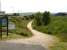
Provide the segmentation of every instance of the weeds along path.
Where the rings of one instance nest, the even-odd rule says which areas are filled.
[[[30,21],[27,26],[27,27],[33,34],[33,36],[29,38],[24,38],[12,40],[7,40],[6,43],[12,43],[21,44],[34,45],[39,45],[47,49],[48,47],[49,46],[53,44],[55,41],[56,43],[57,38],[56,40],[56,37],[43,33],[40,32],[33,29],[32,26],[32,22],[34,21]],[[40,46],[39,49],[35,49],[35,50],[43,50],[41,49],[40,48]],[[29,50],[34,50],[34,49],[30,49],[30,47]],[[30,46],[26,46],[28,47]],[[15,46],[16,46],[16,45],[15,44]],[[22,47],[21,46],[21,48],[22,48]],[[33,46],[33,48],[34,48],[34,47]],[[45,50],[45,49],[44,48],[44,50]]]

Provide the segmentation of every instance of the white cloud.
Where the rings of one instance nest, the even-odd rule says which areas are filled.
[[[6,11],[7,12],[19,12],[17,11],[22,12],[30,12],[43,11],[47,10],[53,12],[67,11],[66,9],[67,9],[66,5],[67,5],[66,1],[67,3],[67,0],[2,0],[2,10]]]

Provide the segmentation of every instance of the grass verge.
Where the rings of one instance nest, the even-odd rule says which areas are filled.
[[[33,21],[32,27],[33,25],[33,28],[41,32],[45,33],[56,36],[57,37],[60,39],[60,42],[56,43],[54,46],[50,46],[50,49],[53,50],[67,50],[67,16],[57,16],[55,17],[51,17],[51,21],[50,24],[49,24],[46,26],[43,25],[37,26],[36,25]]]

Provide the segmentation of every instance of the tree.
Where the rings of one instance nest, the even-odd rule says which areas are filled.
[[[19,13],[13,13],[13,16],[19,16]]]
[[[50,12],[45,11],[43,14],[42,21],[44,25],[48,25],[50,22]]]
[[[29,16],[31,20],[32,19],[34,18],[34,17],[33,13],[32,15]]]
[[[35,24],[38,26],[42,25],[41,24],[41,13],[39,12],[34,15]]]

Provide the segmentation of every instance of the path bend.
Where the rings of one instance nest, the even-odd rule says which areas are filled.
[[[11,49],[12,46],[12,49],[13,50],[14,49],[15,50],[15,49],[18,50],[18,49],[21,50],[21,49],[24,50],[22,49],[29,50],[46,50],[50,47],[47,47],[51,45],[55,42],[56,42],[57,38],[56,40],[56,37],[43,33],[36,30],[32,28],[32,24],[33,20],[31,21],[27,24],[27,28],[33,33],[33,36],[29,38],[24,38],[11,40],[7,40],[6,43],[1,43],[0,41],[0,44],[1,46],[6,46],[7,45],[9,47],[5,47],[7,49],[5,50],[10,49]],[[41,48],[44,47],[45,48],[47,49],[45,49]],[[34,48],[33,45],[36,45]],[[40,48],[41,45],[42,47]],[[20,45],[18,45],[19,43]],[[3,49],[5,48],[3,47]],[[2,49],[1,47],[0,50],[1,49]],[[22,44],[23,45],[21,45],[21,44]],[[38,46],[39,46],[40,47],[38,47]],[[25,48],[24,49],[24,47],[25,47]]]

